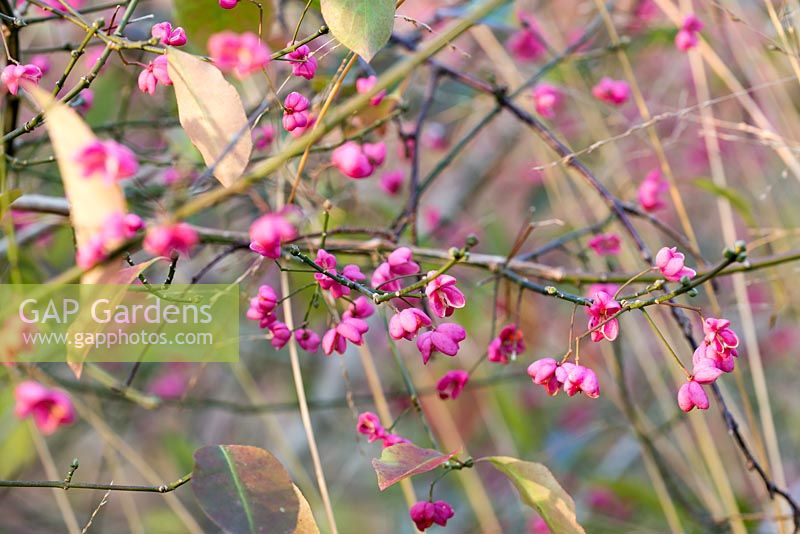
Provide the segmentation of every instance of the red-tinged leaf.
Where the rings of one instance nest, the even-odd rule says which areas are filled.
[[[448,454],[443,454],[436,450],[421,448],[409,443],[400,443],[383,449],[380,459],[372,459],[372,465],[376,472],[378,480],[378,485],[381,491],[406,478],[433,470],[442,465],[455,455],[455,452]]]
[[[195,465],[192,476],[191,488],[203,511],[222,531],[233,533],[271,533],[279,534],[296,532],[301,506],[293,484],[281,463],[267,451],[256,447],[237,445],[216,445],[200,448],[194,453]],[[308,516],[304,513],[303,521],[308,521]]]

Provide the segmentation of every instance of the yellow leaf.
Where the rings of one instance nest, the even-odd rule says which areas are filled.
[[[518,491],[523,502],[538,511],[552,532],[563,534],[583,534],[585,531],[577,521],[574,502],[570,496],[560,485],[546,466],[539,463],[523,461],[510,457],[497,456],[484,458],[496,468],[508,477]]]
[[[248,163],[252,149],[252,141],[246,114],[240,97],[236,90],[215,66],[195,56],[169,47],[167,52],[169,73],[174,85],[178,106],[180,123],[191,141],[200,152],[207,166],[216,164],[213,174],[225,187],[229,187],[241,177]],[[227,146],[238,137],[235,144],[229,151]]]
[[[307,500],[297,486],[293,484],[294,490],[299,502],[299,507],[297,523],[295,530],[295,534],[319,534],[319,530]]]
[[[30,84],[25,88],[44,112],[47,130],[49,134],[64,186],[66,196],[70,205],[70,219],[75,232],[76,242],[79,248],[85,244],[95,235],[100,232],[112,214],[125,214],[127,210],[124,194],[118,182],[110,184],[99,178],[86,178],[82,176],[80,167],[75,161],[75,154],[97,139],[90,128],[72,108],[58,101],[49,93]],[[82,277],[82,283],[93,283],[112,272],[117,272],[117,266],[109,265],[93,269]]]

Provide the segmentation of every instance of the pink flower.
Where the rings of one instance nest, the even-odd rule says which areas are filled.
[[[513,33],[504,44],[515,59],[522,62],[529,62],[537,60],[546,53],[547,49],[541,37],[538,25],[535,19],[531,16],[522,12],[518,12],[517,16],[522,22],[523,28]]]
[[[263,256],[275,259],[281,257],[281,245],[286,242],[297,238],[297,231],[294,225],[286,218],[282,212],[265,214],[254,221],[250,227],[249,234],[251,240],[250,249]]]
[[[593,96],[599,100],[617,106],[624,104],[628,99],[630,95],[630,88],[627,82],[620,80],[614,80],[608,77],[603,77],[598,84],[593,87],[592,92]]]
[[[669,281],[678,281],[684,277],[692,278],[696,275],[696,271],[684,265],[685,258],[684,254],[677,252],[677,247],[663,247],[656,255],[655,265],[664,277]]]
[[[311,55],[310,48],[306,45],[302,45],[293,51],[287,54],[286,57],[290,62],[292,66],[292,75],[297,76],[310,80],[314,77],[318,66],[317,59]]]
[[[112,246],[129,239],[135,236],[137,232],[143,229],[145,225],[142,219],[137,214],[131,214],[113,213],[106,218],[102,232],[104,243],[108,246]]]
[[[633,18],[629,26],[630,26],[631,31],[639,31],[644,29],[648,23],[655,19],[659,15],[660,11],[658,7],[653,0],[640,0],[637,4],[632,14]]]
[[[430,206],[425,208],[423,212],[423,218],[427,225],[430,231],[434,231],[435,228],[439,226],[442,220],[442,215],[441,211],[438,207],[434,206]]]
[[[321,342],[319,335],[310,329],[298,329],[295,333],[295,338],[300,347],[306,351],[312,353],[317,351]]]
[[[456,308],[463,308],[466,302],[463,293],[455,287],[457,281],[454,277],[445,274],[438,276],[426,285],[425,293],[429,300],[433,312],[438,316],[443,318],[451,316]],[[432,275],[435,271],[429,271],[428,276]]]
[[[588,329],[593,329],[603,322],[602,326],[591,332],[591,339],[595,342],[599,342],[606,338],[609,341],[614,341],[618,335],[619,329],[618,319],[608,319],[621,310],[621,305],[608,293],[604,291],[599,291],[593,295],[593,302],[587,309],[587,314],[589,317]]]
[[[533,383],[544,386],[550,396],[556,396],[562,384],[558,379],[556,372],[559,366],[558,362],[551,358],[543,358],[535,361],[528,366],[527,371],[533,382]]]
[[[395,278],[418,273],[421,267],[412,259],[412,252],[410,248],[406,247],[399,247],[390,254],[385,262],[381,263],[375,270],[371,279],[371,283],[374,288],[386,291],[397,291],[401,289],[401,282]]]
[[[33,64],[20,65],[14,64],[7,64],[0,75],[0,80],[12,95],[18,95],[20,81],[26,80],[37,86],[43,75],[40,68]]]
[[[301,94],[296,92],[290,92],[285,98],[283,106],[284,112],[282,123],[285,130],[290,132],[298,128],[303,128],[307,126],[309,121],[309,116],[307,112],[310,104],[309,100]]]
[[[621,241],[618,235],[614,234],[599,234],[589,240],[588,245],[594,252],[600,256],[613,255],[619,254],[621,250]]]
[[[346,349],[346,340],[356,345],[361,345],[363,342],[363,334],[367,332],[369,328],[368,324],[362,319],[351,317],[342,320],[339,324],[327,331],[323,337],[322,342],[323,351],[326,355],[330,355],[335,351],[342,355]]]
[[[345,319],[351,318],[364,319],[370,316],[374,313],[374,308],[368,299],[364,296],[359,296],[349,306],[347,310],[342,314],[342,318]]]
[[[709,400],[707,395],[700,384],[693,380],[691,380],[681,386],[677,394],[679,408],[685,412],[689,412],[695,407],[701,410],[705,410],[709,408]]]
[[[315,263],[321,267],[327,272],[335,273],[335,269],[337,262],[336,257],[323,249],[319,249],[316,256]],[[322,273],[314,273],[314,277],[324,289],[328,289],[333,281],[331,278]]]
[[[370,163],[373,167],[379,167],[384,163],[386,155],[386,148],[385,143],[381,142],[377,143],[364,143],[361,148],[364,154],[368,159]]]
[[[583,393],[592,398],[597,398],[599,395],[599,384],[596,374],[592,370],[580,365],[567,362],[557,367],[555,374],[559,382],[563,384],[563,388],[568,396],[573,396],[578,393]]]
[[[611,490],[606,488],[594,488],[589,491],[588,499],[588,504],[592,510],[610,517],[624,521],[630,520],[633,514],[633,510],[629,504],[619,496]]]
[[[323,273],[318,272],[313,275],[322,289],[329,290],[334,298],[350,295],[351,289]],[[316,259],[316,263],[332,275],[337,275],[336,266],[336,257],[322,249],[319,248]],[[355,265],[346,265],[341,273],[343,277],[353,281],[363,281],[367,277],[361,272],[359,267]]]
[[[432,330],[422,333],[417,338],[417,347],[423,358],[423,363],[427,364],[433,352],[438,352],[452,357],[456,355],[459,349],[459,343],[466,338],[466,331],[460,325],[453,323],[442,323]]]
[[[694,364],[692,372],[692,380],[700,384],[710,384],[714,382],[723,374],[723,370],[717,367],[714,360],[706,358],[702,358],[693,362]]]
[[[440,399],[444,400],[449,398],[456,399],[462,392],[469,380],[469,373],[462,370],[454,370],[446,373],[437,383],[436,388]]]
[[[552,534],[552,532],[547,524],[543,518],[539,514],[531,517],[530,521],[528,523],[528,527],[527,534]]]
[[[306,126],[301,127],[297,127],[289,132],[292,137],[297,138],[301,137],[304,133],[312,128],[316,122],[316,118],[308,114]]]
[[[452,506],[448,503],[444,501],[438,501],[434,502],[428,501],[421,501],[414,504],[409,510],[409,514],[417,529],[423,531],[435,524],[442,526],[446,526],[447,521],[455,515]]]
[[[173,28],[170,22],[162,22],[155,25],[151,28],[151,36],[159,40],[162,44],[177,47],[184,45],[187,41],[185,30],[181,27]]]
[[[274,348],[278,350],[282,349],[289,341],[292,335],[291,331],[285,323],[275,320],[268,325],[268,328],[272,336],[271,343]]]
[[[101,236],[97,235],[91,237],[89,241],[78,247],[76,255],[76,264],[80,267],[85,270],[90,268],[107,258],[108,254]]]
[[[533,98],[536,111],[539,115],[548,119],[554,119],[556,112],[562,101],[563,97],[561,90],[557,87],[553,85],[545,83],[541,83],[536,85],[533,91]]]
[[[349,141],[334,150],[331,155],[332,164],[343,174],[349,177],[358,179],[370,176],[373,172],[374,168],[369,159],[360,146],[355,141]]]
[[[678,49],[682,51],[687,51],[696,46],[699,42],[699,38],[698,33],[703,29],[704,25],[694,14],[690,14],[685,18],[682,26],[675,38],[675,44]]]
[[[276,320],[275,315],[272,313],[275,309],[278,302],[278,298],[276,293],[273,288],[268,285],[263,285],[259,287],[257,296],[250,299],[250,307],[246,313],[246,317],[251,320],[259,321],[260,328],[266,328]]]
[[[738,355],[737,348],[739,345],[739,338],[729,326],[731,322],[725,319],[710,318],[706,318],[703,323],[704,339],[696,351],[693,360],[696,366],[700,360],[710,360],[716,367],[725,372],[730,372],[734,369],[735,359]]]
[[[272,144],[276,135],[275,128],[271,125],[266,125],[255,128],[252,133],[254,147],[258,150],[264,150]]]
[[[368,93],[374,88],[377,82],[377,77],[373,75],[366,77],[358,78],[356,81],[356,91],[360,94]],[[385,89],[380,91],[370,99],[370,106],[378,106],[387,93]]]
[[[522,331],[518,329],[515,324],[509,324],[502,328],[498,336],[491,341],[488,348],[488,360],[495,363],[508,364],[509,358],[515,359],[518,354],[525,351],[525,345]]]
[[[150,253],[156,256],[169,256],[174,251],[186,255],[198,244],[199,238],[196,231],[189,225],[185,223],[180,222],[173,224],[167,224],[149,228],[143,244],[143,248]]]
[[[144,228],[144,223],[138,215],[133,214],[113,213],[106,218],[101,232],[91,237],[89,241],[83,244],[78,248],[76,262],[82,269],[88,269],[107,258],[109,253],[122,243],[132,238],[138,232]]]
[[[151,95],[155,93],[157,82],[167,86],[171,86],[173,83],[168,72],[168,60],[166,55],[160,55],[150,63],[140,74],[138,78],[138,87],[144,93]]]
[[[218,0],[219,6],[224,9],[232,9],[236,7],[240,0]]]
[[[128,178],[134,175],[138,169],[138,163],[132,151],[126,147],[112,140],[103,141],[95,140],[78,152],[74,159],[81,168],[81,173],[84,178],[89,178],[98,175],[108,184]]]
[[[660,171],[657,168],[648,173],[638,189],[638,199],[640,204],[645,211],[650,212],[663,208],[665,205],[664,201],[659,197],[668,190],[668,184],[663,178]]]
[[[402,339],[413,340],[417,335],[419,330],[432,324],[431,320],[423,311],[416,308],[407,308],[393,315],[389,322],[389,333],[392,338],[396,340]]]
[[[15,402],[15,415],[21,419],[29,416],[33,417],[34,422],[43,434],[48,435],[53,434],[59,427],[73,423],[75,419],[75,411],[70,397],[62,390],[50,389],[35,381],[25,381],[18,384],[14,390]]]
[[[427,125],[423,132],[422,139],[424,146],[432,150],[444,150],[449,146],[446,128],[440,123],[436,122],[432,122]]]
[[[171,399],[178,399],[186,392],[189,384],[190,378],[185,371],[185,368],[179,363],[174,363],[169,365],[167,370],[156,377],[153,381],[148,384],[147,391],[162,398]]]
[[[404,171],[399,170],[385,172],[381,177],[380,182],[381,189],[389,195],[394,196],[398,194],[402,188],[404,180]]]
[[[385,438],[386,432],[377,415],[371,412],[364,412],[359,414],[357,424],[357,431],[359,434],[366,435],[369,443]]]
[[[251,32],[239,34],[229,31],[224,31],[211,36],[208,41],[209,54],[213,62],[224,72],[233,72],[240,80],[266,67],[270,60],[270,52],[266,45],[262,43],[257,35]]]
[[[39,68],[42,74],[42,76],[46,76],[50,70],[52,65],[50,59],[47,55],[43,54],[36,54],[30,58],[30,64],[35,66]]]

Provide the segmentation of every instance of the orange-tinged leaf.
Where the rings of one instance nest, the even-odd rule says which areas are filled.
[[[90,128],[72,108],[58,101],[49,93],[33,85],[29,85],[25,88],[44,112],[46,128],[49,134],[64,186],[66,196],[70,205],[70,219],[75,232],[77,246],[81,247],[103,228],[111,214],[123,214],[127,212],[126,201],[122,189],[118,183],[109,183],[97,177],[83,178],[79,165],[74,160],[76,153],[97,139]],[[116,266],[101,266],[86,273],[82,279],[82,283],[94,283],[105,275],[106,271],[118,271]]]
[[[173,82],[178,106],[180,123],[191,141],[201,154],[207,166],[215,165],[213,175],[227,188],[241,177],[249,161],[252,149],[252,141],[247,118],[240,96],[235,89],[215,66],[193,55],[169,47],[167,52],[169,75]],[[236,144],[228,148],[235,139]]]

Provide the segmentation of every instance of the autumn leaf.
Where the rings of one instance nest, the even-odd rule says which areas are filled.
[[[576,520],[574,501],[561,486],[546,466],[539,463],[523,461],[514,458],[501,456],[495,456],[482,459],[491,463],[494,467],[507,476],[518,491],[523,502],[532,508],[536,509],[551,530],[560,534],[578,534],[586,532]]]
[[[194,453],[195,464],[192,476],[191,488],[199,504],[208,517],[225,532],[237,533],[289,533],[316,534],[318,530],[306,500],[292,482],[282,464],[268,451],[256,447],[239,445],[215,445],[200,448]]]
[[[296,485],[292,485],[299,502],[299,509],[295,534],[319,534],[319,529],[314,518],[312,511],[305,497]]]
[[[213,175],[227,188],[240,178],[248,164],[252,149],[252,141],[247,118],[240,96],[235,89],[215,66],[192,55],[169,47],[167,52],[169,75],[173,82],[177,99],[180,123],[191,141],[201,154],[206,165],[213,168]]]
[[[435,450],[422,448],[410,443],[400,443],[383,449],[380,459],[372,459],[372,465],[376,472],[378,480],[378,485],[381,491],[406,478],[430,471],[442,465],[455,455],[455,453],[445,454]]]
[[[75,232],[76,244],[79,249],[103,229],[110,216],[127,212],[126,201],[121,186],[116,182],[110,183],[101,179],[84,177],[74,155],[97,139],[87,124],[73,109],[57,100],[50,93],[29,84],[25,88],[44,112],[45,122],[57,161],[67,199],[70,205],[70,220]],[[93,269],[82,277],[82,283],[97,283],[97,280],[117,271],[119,267],[112,265],[105,265]]]

